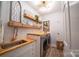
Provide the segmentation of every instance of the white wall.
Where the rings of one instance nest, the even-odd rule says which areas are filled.
[[[58,2],[58,4],[54,5],[56,8],[52,10],[53,11],[49,14],[43,15],[42,18],[43,21],[48,20],[50,21],[50,28],[51,40],[51,44],[52,46],[56,45],[56,40],[57,36],[56,38],[58,32],[59,33],[60,33],[63,40],[65,39],[64,36],[64,26],[63,21],[64,23],[63,14],[63,2]],[[59,7],[58,8],[58,6],[59,6]],[[56,12],[53,12],[54,11]]]
[[[39,15],[40,16],[36,11],[27,4],[27,2],[21,2],[22,8],[22,24],[24,20],[25,22],[25,19],[27,23],[28,22],[31,24],[35,23],[34,22],[30,20],[23,17],[24,9],[28,15],[29,14],[30,14],[34,16],[35,15]],[[26,38],[27,34],[27,33],[32,32],[37,30],[39,29],[20,29],[19,28],[18,33],[17,39],[22,39]]]
[[[0,3],[0,19],[1,17],[1,1]]]
[[[2,7],[1,18],[3,22],[3,34],[4,32],[3,37],[3,42],[6,43],[10,42],[13,36],[13,31],[14,29],[10,27],[7,26],[7,24],[9,20],[9,16],[10,6],[10,2],[2,2]],[[31,22],[32,24],[32,22],[27,19],[24,18],[23,15],[23,11],[24,9],[32,15],[37,14],[38,14],[35,10],[30,7],[28,7],[30,6],[26,4],[28,3],[21,2],[25,4],[22,4],[22,20],[28,20],[28,22]],[[26,39],[27,32],[30,32],[35,31],[37,30],[27,29],[18,29],[18,32],[17,39],[24,39],[25,38]],[[22,21],[22,23],[23,23],[23,22]]]
[[[44,17],[42,18],[50,21],[50,28],[51,40],[52,45],[55,45],[56,43],[56,37],[57,33],[60,33],[62,36],[63,39],[63,25],[62,12],[56,12],[58,13],[53,13],[49,15],[45,16],[42,16]]]
[[[71,46],[72,50],[79,50],[79,45],[78,47],[79,43],[79,25],[78,27],[79,23],[79,2],[77,1],[78,2],[73,2],[73,4],[70,3],[70,15],[71,27]]]
[[[2,41],[2,26],[1,23],[2,25],[1,16],[1,1],[0,3],[0,44]]]
[[[10,6],[10,2],[2,2],[2,7],[1,11],[2,9],[1,16],[2,23],[3,29],[3,35],[4,39],[3,37],[4,43],[10,42],[11,38],[12,40],[13,32],[13,28],[11,28],[7,26],[7,22],[9,21],[9,16]]]
[[[70,13],[70,23],[69,20],[69,16],[68,7],[66,3],[65,10],[65,20],[66,34],[66,39],[65,40],[68,46],[65,48],[68,49],[68,47],[72,49],[70,50],[78,50],[79,49],[78,44],[79,46],[79,38],[78,40],[79,36],[79,26],[78,28],[79,23],[78,25],[79,19],[78,21],[79,17],[79,12],[78,14],[79,6],[79,2],[74,2],[76,1],[72,2],[69,2],[70,11],[69,9]],[[70,33],[71,35],[71,41],[70,38]],[[69,26],[70,26],[70,27],[69,28]],[[70,45],[71,45],[71,46],[70,47]]]
[[[0,25],[1,23],[1,1],[0,3]]]

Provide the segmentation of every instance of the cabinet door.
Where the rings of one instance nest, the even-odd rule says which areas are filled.
[[[32,43],[32,57],[36,57],[36,47],[35,49],[36,42],[35,44],[36,41]]]
[[[20,56],[19,54],[19,57],[35,57],[35,42],[33,42],[29,44],[28,43],[27,47],[23,48],[23,51]]]
[[[40,57],[40,36],[32,35],[30,35],[32,39],[33,38],[35,41],[36,42],[32,44],[34,45],[31,47],[33,47],[32,52],[33,50],[32,54],[33,52],[33,56],[38,57]]]
[[[22,51],[20,55],[18,56],[21,57],[31,57],[32,55],[32,43],[29,44],[25,47],[20,50],[21,51]]]
[[[40,36],[37,36],[35,37],[36,41],[36,46],[35,44],[36,48],[35,46],[36,50],[36,57],[40,57]]]
[[[36,57],[40,57],[40,47],[37,41],[36,43]]]
[[[20,55],[18,56],[21,57],[32,57],[32,49],[33,48],[29,49],[24,52]]]

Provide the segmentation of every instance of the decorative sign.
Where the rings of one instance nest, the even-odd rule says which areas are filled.
[[[12,3],[11,16],[11,20],[14,21],[20,22],[21,14],[20,15],[21,10],[20,3],[17,1],[13,1]]]

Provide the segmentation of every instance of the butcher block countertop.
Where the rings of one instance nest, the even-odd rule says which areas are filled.
[[[0,55],[3,55],[5,53],[13,50],[21,47],[25,45],[27,45],[35,41],[36,40],[29,39],[24,40],[27,41],[23,43],[12,47],[3,49],[0,49]]]
[[[40,36],[44,35],[49,34],[49,32],[45,33],[46,32],[31,32],[33,33],[28,33],[28,35],[35,35]]]

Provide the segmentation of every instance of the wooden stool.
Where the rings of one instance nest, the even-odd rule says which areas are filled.
[[[57,41],[56,44],[58,50],[63,50],[64,49],[64,45],[63,41]]]

